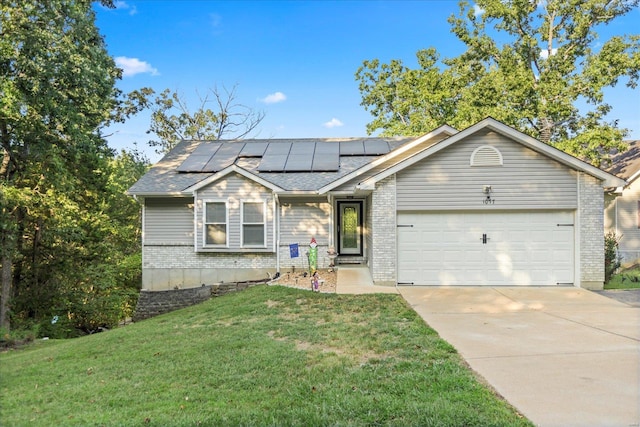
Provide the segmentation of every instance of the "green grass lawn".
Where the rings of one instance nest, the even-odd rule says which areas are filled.
[[[39,341],[29,347],[0,354],[0,418],[2,426],[90,426],[94,425],[159,426],[235,425],[319,426],[324,425],[357,426],[363,425],[476,426],[531,426],[529,422],[477,380],[453,348],[437,336],[398,295],[367,295],[353,296],[315,293],[276,286],[259,286],[195,306],[107,332],[71,340]]]
[[[635,268],[627,269],[620,272],[612,276],[609,281],[604,285],[604,289],[635,289],[640,288],[640,268]]]

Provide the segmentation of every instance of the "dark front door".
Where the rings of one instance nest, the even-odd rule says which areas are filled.
[[[341,255],[362,255],[362,202],[358,201],[349,201],[347,202],[338,202],[338,238],[339,244],[338,253]]]

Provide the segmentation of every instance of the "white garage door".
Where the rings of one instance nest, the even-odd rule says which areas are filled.
[[[570,211],[554,211],[550,212],[520,212],[464,213],[449,212],[433,213],[398,213],[398,284],[453,286],[478,285],[538,286],[572,284],[574,280],[574,214]]]

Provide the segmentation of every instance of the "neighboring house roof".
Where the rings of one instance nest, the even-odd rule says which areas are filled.
[[[635,180],[640,174],[640,140],[631,140],[629,141],[623,141],[628,145],[628,149],[626,151],[619,153],[612,157],[611,162],[611,166],[608,170],[608,172],[617,176],[625,180],[629,183]]]
[[[491,118],[488,118],[460,132],[445,125],[421,137],[387,138],[280,139],[229,141],[183,141],[179,144],[128,190],[128,194],[143,196],[182,196],[190,194],[234,171],[279,193],[302,193],[323,194],[349,182],[357,182],[357,188],[368,190],[378,181],[457,142],[483,129],[488,129],[502,134],[575,170],[581,171],[603,180],[605,186],[616,187],[624,185],[624,181],[609,173],[588,164]]]

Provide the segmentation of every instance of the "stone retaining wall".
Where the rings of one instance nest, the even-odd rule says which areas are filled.
[[[134,322],[150,318],[162,314],[204,302],[211,298],[246,289],[263,283],[240,282],[238,283],[223,283],[211,285],[204,285],[199,287],[157,291],[141,290],[133,318]]]

